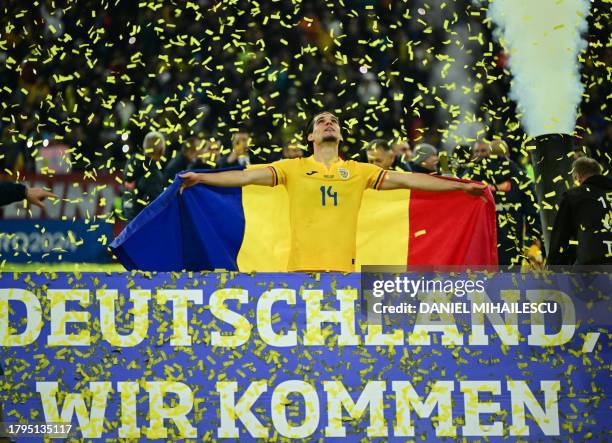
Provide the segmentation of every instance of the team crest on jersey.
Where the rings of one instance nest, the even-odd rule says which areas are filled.
[[[344,168],[339,168],[338,171],[338,173],[341,179],[345,180],[349,178],[350,174],[349,175],[349,170]]]

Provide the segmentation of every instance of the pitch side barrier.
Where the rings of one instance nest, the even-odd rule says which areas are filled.
[[[0,393],[4,418],[4,433],[11,436],[49,436],[94,439],[132,438],[157,440],[187,438],[256,440],[283,437],[295,439],[339,439],[453,441],[458,438],[503,441],[509,439],[577,441],[606,439],[610,399],[610,269],[521,274],[501,272],[402,272],[378,267],[358,274],[124,273],[0,273],[0,341],[4,373]]]

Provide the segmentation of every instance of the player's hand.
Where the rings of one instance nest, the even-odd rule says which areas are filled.
[[[180,191],[180,193],[182,193],[184,189],[195,185],[199,183],[200,183],[199,177],[198,173],[191,172],[188,172],[184,173],[179,175],[179,176],[182,180]]]
[[[464,192],[474,196],[482,196],[487,188],[487,185],[483,183],[465,183],[463,188]]]
[[[46,198],[50,198],[55,199],[59,197],[53,193],[40,188],[27,188],[26,193],[26,200],[31,204],[39,207],[44,209],[44,203],[43,203]]]

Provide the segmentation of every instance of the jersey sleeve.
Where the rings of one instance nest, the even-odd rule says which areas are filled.
[[[9,182],[0,182],[0,206],[25,199],[27,194],[26,189],[26,185]]]
[[[285,159],[277,161],[270,164],[268,167],[271,171],[273,175],[273,186],[282,185],[286,185],[288,176],[293,168],[293,164],[295,163],[293,159]]]
[[[379,190],[385,178],[387,171],[379,167],[372,164],[366,163],[358,163],[360,169],[360,173],[365,177],[365,188]]]

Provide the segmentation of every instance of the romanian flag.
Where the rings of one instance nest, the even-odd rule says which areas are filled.
[[[189,188],[180,194],[180,179],[176,178],[173,184],[131,222],[111,244],[111,249],[126,268],[147,271],[196,271],[221,269],[248,272],[286,272],[290,243],[290,236],[287,193],[283,187],[248,186],[243,188],[224,188],[200,185]],[[433,266],[497,266],[496,218],[493,198],[489,190],[482,198],[475,198],[462,192],[428,192],[409,190],[379,191],[365,190],[358,220],[356,270],[365,265],[395,265],[412,267]]]

